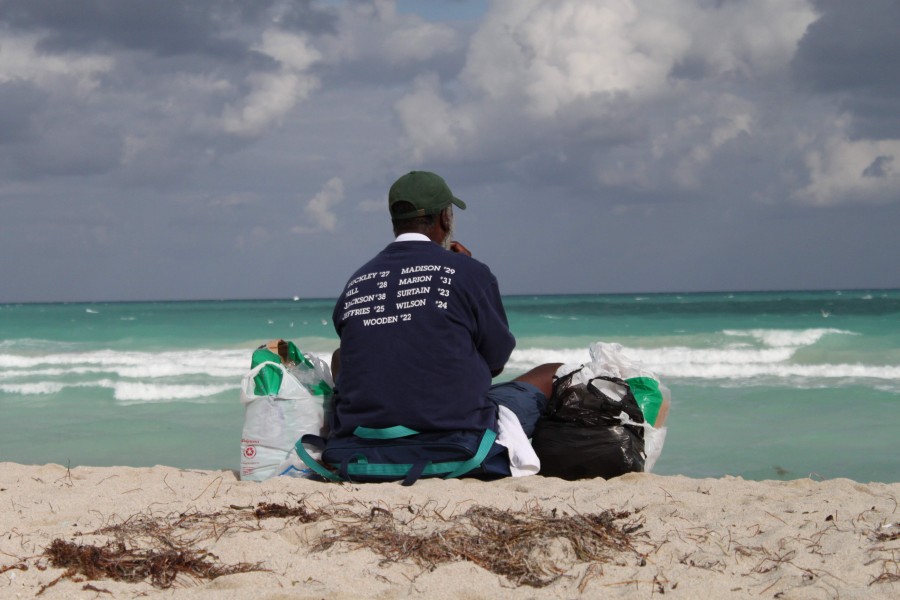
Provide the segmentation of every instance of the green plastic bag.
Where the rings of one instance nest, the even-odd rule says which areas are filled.
[[[333,389],[326,381],[327,376],[302,353],[292,341],[276,340],[260,347],[253,352],[251,359],[251,369],[264,362],[281,362],[315,395],[331,396]],[[265,366],[254,379],[256,395],[277,395],[282,383],[283,373],[280,369],[269,366]],[[278,353],[272,350],[273,345],[277,347]],[[305,371],[312,375],[304,375]]]

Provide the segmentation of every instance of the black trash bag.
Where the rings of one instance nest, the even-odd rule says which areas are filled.
[[[619,417],[624,411],[634,423],[644,423],[643,415],[627,382],[621,379],[603,376],[597,377],[584,384],[572,384],[571,380],[578,369],[554,381],[553,392],[544,415],[538,422],[532,441],[534,449],[541,463],[540,474],[570,480],[597,477],[608,479],[629,472],[640,472],[644,470],[644,452],[643,427],[631,424],[623,425]]]
[[[545,420],[538,424],[533,439],[533,445],[541,464],[539,474],[544,476],[572,480],[600,477],[608,479],[630,472],[640,472],[644,471],[643,442],[630,427],[622,426],[585,427],[560,421]]]

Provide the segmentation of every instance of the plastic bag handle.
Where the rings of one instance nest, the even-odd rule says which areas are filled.
[[[280,363],[272,361],[265,361],[260,363],[251,369],[245,377],[254,378],[264,367],[269,365],[278,367],[282,372],[283,374],[287,374],[286,368]]]
[[[288,375],[287,371],[282,364],[271,361],[264,361],[254,367],[243,377],[241,386],[242,394],[242,401],[246,404],[252,401],[253,398],[267,397],[257,395],[253,392],[254,386],[254,379],[263,368],[267,366],[274,366],[281,369],[283,378]]]

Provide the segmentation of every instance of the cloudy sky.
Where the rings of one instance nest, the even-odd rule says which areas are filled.
[[[0,0],[0,302],[41,301],[335,297],[351,272],[392,239],[386,211],[387,188],[399,175],[417,168],[439,172],[470,209],[456,213],[457,237],[494,270],[505,294],[857,288],[900,287],[900,3],[895,0],[629,0],[233,1]]]

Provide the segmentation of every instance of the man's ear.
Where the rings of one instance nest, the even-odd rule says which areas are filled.
[[[450,230],[451,221],[451,217],[448,209],[444,209],[440,214],[440,223],[441,227],[445,232]]]

